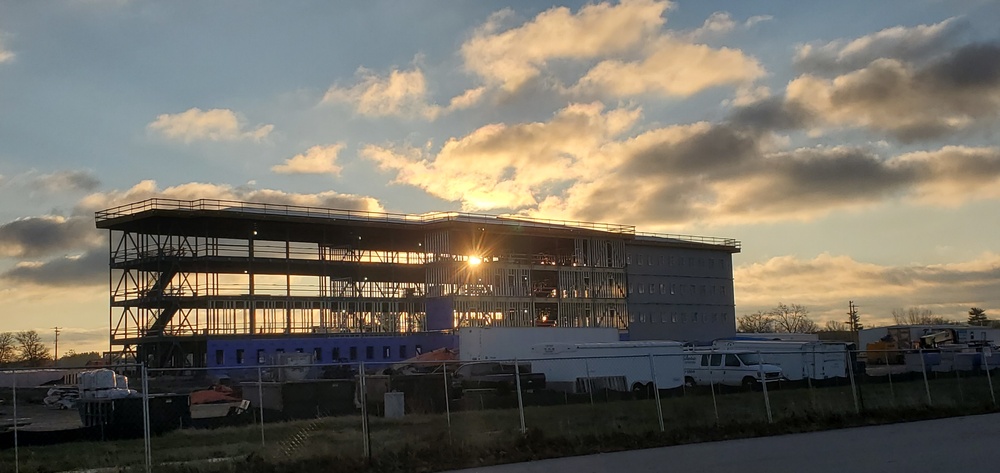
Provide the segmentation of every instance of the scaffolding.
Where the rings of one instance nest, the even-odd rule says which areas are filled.
[[[110,231],[110,342],[113,350],[156,366],[204,366],[208,338],[247,337],[304,337],[400,335],[470,326],[546,326],[627,328],[626,242],[636,237],[633,226],[446,213],[416,216],[211,200],[185,201],[152,199],[98,212],[96,226]],[[428,318],[429,301],[445,300],[448,313]]]

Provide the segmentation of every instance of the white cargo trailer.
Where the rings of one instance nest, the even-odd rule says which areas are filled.
[[[716,340],[713,345],[718,349],[739,350],[755,353],[759,352],[761,360],[765,363],[780,366],[784,379],[795,381],[806,379],[820,380],[847,377],[847,344],[843,342],[827,341],[773,341],[751,340]]]
[[[526,360],[531,363],[532,371],[544,373],[546,377],[546,386],[552,389],[574,393],[595,391],[604,388],[612,390],[648,393],[655,387],[659,389],[679,388],[683,383],[684,372],[682,343],[670,341],[636,341],[631,342],[577,343],[548,343],[536,345],[531,348],[531,356]]]
[[[619,331],[615,328],[570,328],[548,327],[476,327],[459,329],[459,359],[463,361],[498,360],[508,360],[529,358],[532,354],[531,347],[542,343],[576,343],[619,342]]]

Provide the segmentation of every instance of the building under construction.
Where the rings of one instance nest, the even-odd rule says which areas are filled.
[[[470,326],[615,327],[628,339],[710,340],[735,333],[732,268],[732,254],[741,251],[737,240],[706,237],[637,234],[633,226],[458,213],[396,214],[229,201],[152,199],[96,212],[97,227],[110,231],[110,340],[112,352],[158,367],[238,366],[269,363],[279,352],[311,352],[317,361],[397,361],[431,349],[457,346],[453,329]]]

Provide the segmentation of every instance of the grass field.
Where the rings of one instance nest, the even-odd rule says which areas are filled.
[[[151,438],[153,471],[196,473],[223,472],[255,473],[260,472],[309,471],[314,467],[335,465],[357,471],[429,471],[567,455],[814,430],[996,411],[985,376],[945,374],[929,379],[930,404],[922,377],[876,382],[869,379],[859,382],[857,404],[850,385],[769,389],[767,403],[762,390],[712,394],[707,388],[664,396],[659,400],[664,422],[661,433],[656,400],[602,400],[600,396],[583,403],[524,407],[523,416],[526,433],[521,431],[521,412],[516,407],[406,416],[400,419],[370,418],[371,460],[365,456],[361,416],[353,415],[263,424],[263,443],[260,424],[237,427],[179,430]],[[21,447],[17,454],[20,473],[43,473],[98,468],[143,470],[144,459],[143,439],[99,442],[77,442],[41,447]],[[13,471],[14,450],[0,450],[0,471]],[[506,401],[516,403],[516,393],[506,393]]]

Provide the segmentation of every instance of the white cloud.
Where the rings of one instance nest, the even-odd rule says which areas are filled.
[[[764,70],[758,61],[737,49],[712,47],[691,42],[698,36],[710,33],[722,33],[735,28],[736,23],[728,13],[718,12],[707,19],[704,26],[690,35],[674,35],[663,29],[665,12],[670,9],[670,2],[637,0],[617,4],[601,3],[583,6],[575,13],[564,7],[553,8],[518,26],[503,30],[500,25],[509,15],[498,15],[479,28],[471,39],[464,44],[461,51],[467,69],[482,78],[488,85],[510,93],[516,92],[531,80],[545,79],[546,86],[581,97],[630,97],[645,94],[669,96],[688,96],[709,88],[722,85],[746,85],[764,74]],[[554,73],[549,66],[556,61],[567,62],[590,69],[580,78],[567,80],[568,87],[561,85],[562,80],[548,75]]]
[[[764,75],[764,69],[756,60],[735,49],[726,48],[716,49],[704,45],[681,42],[671,38],[662,38],[649,47],[648,55],[639,61],[629,62],[617,60],[602,61],[589,71],[571,90],[576,93],[600,95],[607,94],[617,97],[626,97],[652,93],[668,96],[689,96],[708,88],[724,85],[745,85]]]
[[[323,146],[314,146],[310,148],[304,153],[298,154],[288,159],[281,165],[276,165],[271,168],[272,171],[281,174],[329,174],[338,175],[342,168],[337,163],[338,156],[340,152],[345,146],[344,142],[331,145]]]
[[[331,86],[322,99],[322,103],[347,103],[353,106],[358,114],[371,117],[394,116],[410,118],[422,117],[433,121],[441,112],[440,107],[428,103],[428,91],[425,77],[421,69],[405,70],[393,69],[385,78],[365,68],[360,68],[357,73],[359,80],[355,86],[347,87]]]
[[[14,59],[16,55],[11,51],[5,48],[1,39],[0,41],[0,64],[10,61]]]
[[[230,141],[245,140],[260,141],[266,138],[273,130],[274,126],[270,124],[261,125],[251,130],[246,129],[242,119],[234,111],[227,109],[212,109],[204,111],[198,108],[192,108],[184,112],[176,114],[162,114],[146,127],[151,131],[159,134],[169,139],[182,141],[186,143],[203,140],[216,141]]]
[[[471,39],[462,45],[461,52],[466,68],[492,85],[496,85],[509,92],[516,91],[528,81],[538,76],[549,61],[560,59],[586,60],[631,52],[655,37],[665,21],[661,15],[671,6],[666,1],[633,0],[614,5],[603,3],[587,5],[573,14],[567,7],[555,7],[539,14],[533,19],[518,27],[501,31],[501,23],[510,16],[508,11],[494,16],[477,30]]]
[[[845,72],[862,68],[877,59],[883,58],[910,61],[929,58],[947,48],[961,32],[962,22],[956,18],[950,18],[939,23],[912,27],[897,26],[851,40],[840,39],[823,44],[806,44],[798,46],[794,59],[797,66],[809,71],[822,72]]]
[[[701,38],[705,36],[727,33],[733,30],[737,25],[728,12],[714,12],[704,22],[702,26],[692,32],[688,37],[692,39]]]
[[[519,208],[534,205],[536,196],[544,194],[551,185],[594,173],[607,162],[597,154],[600,146],[631,128],[640,116],[640,110],[633,108],[620,108],[605,112],[599,103],[571,105],[557,112],[551,121],[510,125],[497,124],[484,126],[463,137],[450,139],[436,153],[411,146],[383,146],[369,145],[362,149],[361,154],[377,163],[381,169],[396,173],[395,182],[413,185],[441,198],[461,202],[465,210],[485,210],[503,208]]]

